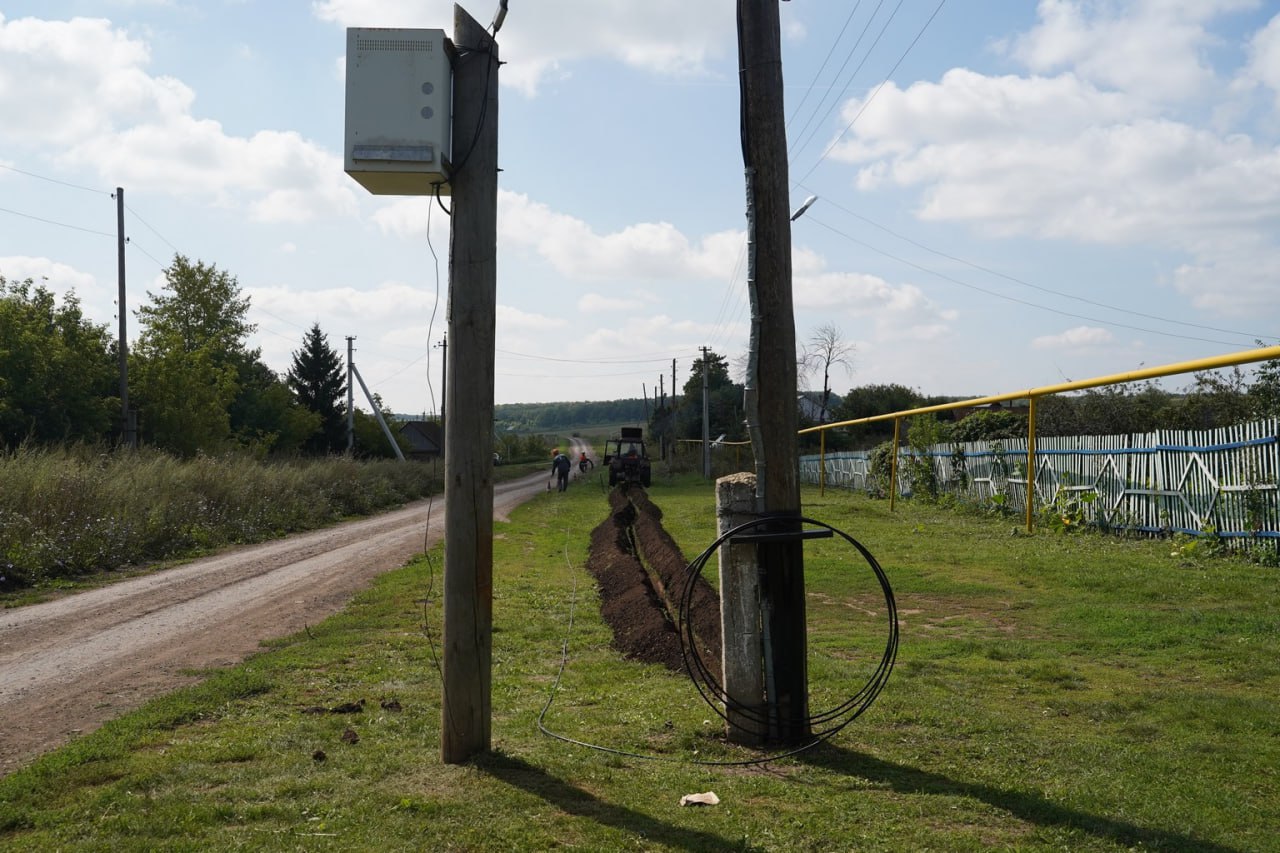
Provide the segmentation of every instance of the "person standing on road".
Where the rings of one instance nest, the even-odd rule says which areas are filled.
[[[572,464],[568,456],[557,451],[552,463],[552,470],[556,474],[558,486],[558,491],[562,492],[566,491]]]

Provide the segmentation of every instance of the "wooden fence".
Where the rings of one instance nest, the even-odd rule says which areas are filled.
[[[1037,437],[1034,475],[1034,510],[1054,505],[1079,509],[1088,522],[1106,527],[1156,534],[1215,534],[1237,544],[1264,539],[1280,539],[1280,510],[1278,496],[1280,420],[1267,420],[1211,431],[1166,431],[1124,436]],[[905,446],[899,449],[898,494],[909,495],[920,480],[911,463],[928,463],[940,492],[975,502],[1025,511],[1027,453],[1026,438],[993,442],[969,442],[931,447],[922,455]],[[874,491],[876,485],[869,467],[869,451],[832,453],[825,456],[825,484],[836,487]],[[820,456],[801,456],[801,482],[819,483]]]

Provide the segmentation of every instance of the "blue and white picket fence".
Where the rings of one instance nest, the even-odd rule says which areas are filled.
[[[1035,508],[1049,504],[1061,495],[1090,492],[1096,496],[1086,507],[1089,520],[1109,527],[1158,534],[1178,532],[1198,535],[1212,532],[1234,543],[1280,538],[1280,508],[1277,495],[1280,472],[1280,420],[1267,420],[1207,431],[1167,431],[1117,436],[1038,437],[1034,479]],[[1026,510],[1026,438],[992,442],[971,442],[930,447],[927,454],[942,492],[983,504],[996,499],[1012,510]],[[825,483],[831,487],[864,490],[870,486],[869,451],[827,453]],[[899,448],[898,494],[910,496],[911,484],[905,459],[914,453],[907,447]],[[805,455],[800,460],[801,482],[819,483],[819,455]],[[963,451],[965,477],[958,472],[956,447]]]

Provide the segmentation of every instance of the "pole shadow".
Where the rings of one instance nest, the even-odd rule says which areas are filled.
[[[1059,827],[1082,831],[1100,839],[1113,842],[1128,848],[1194,851],[1198,853],[1243,853],[1240,849],[1211,842],[1184,834],[1135,824],[1085,812],[1055,803],[1039,795],[984,784],[958,781],[939,774],[880,759],[827,743],[799,754],[796,760],[834,772],[884,784],[897,793],[960,796],[973,798],[1006,811],[1024,821],[1047,827]]]
[[[759,848],[732,841],[710,832],[679,827],[625,807],[609,803],[515,756],[496,752],[484,755],[475,762],[476,769],[517,788],[528,792],[571,815],[591,820],[671,848],[692,851],[758,851]]]

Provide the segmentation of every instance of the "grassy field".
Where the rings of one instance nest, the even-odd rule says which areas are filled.
[[[494,597],[493,752],[461,767],[439,762],[439,554],[386,575],[343,614],[273,646],[239,668],[214,672],[201,685],[158,701],[0,781],[0,846],[6,849],[539,850],[555,847],[612,850],[1280,850],[1280,573],[1244,561],[1171,557],[1170,543],[1017,532],[1017,521],[951,513],[903,502],[891,516],[886,503],[841,493],[805,491],[805,513],[847,531],[873,551],[892,579],[902,624],[897,667],[879,701],[828,745],[762,766],[713,766],[756,755],[721,743],[719,721],[684,677],[622,660],[612,651],[584,565],[587,534],[607,515],[602,489],[590,484],[538,497],[496,528]],[[872,577],[847,546],[817,541],[806,546],[811,691],[815,711],[837,704],[861,687],[879,659],[886,638],[884,604]],[[710,486],[681,478],[650,490],[690,560],[715,538]],[[653,757],[646,760],[567,743],[538,731],[545,707],[544,727],[562,737]],[[711,790],[722,799],[717,807],[681,808],[680,795]],[[359,713],[326,712],[364,699]]]

